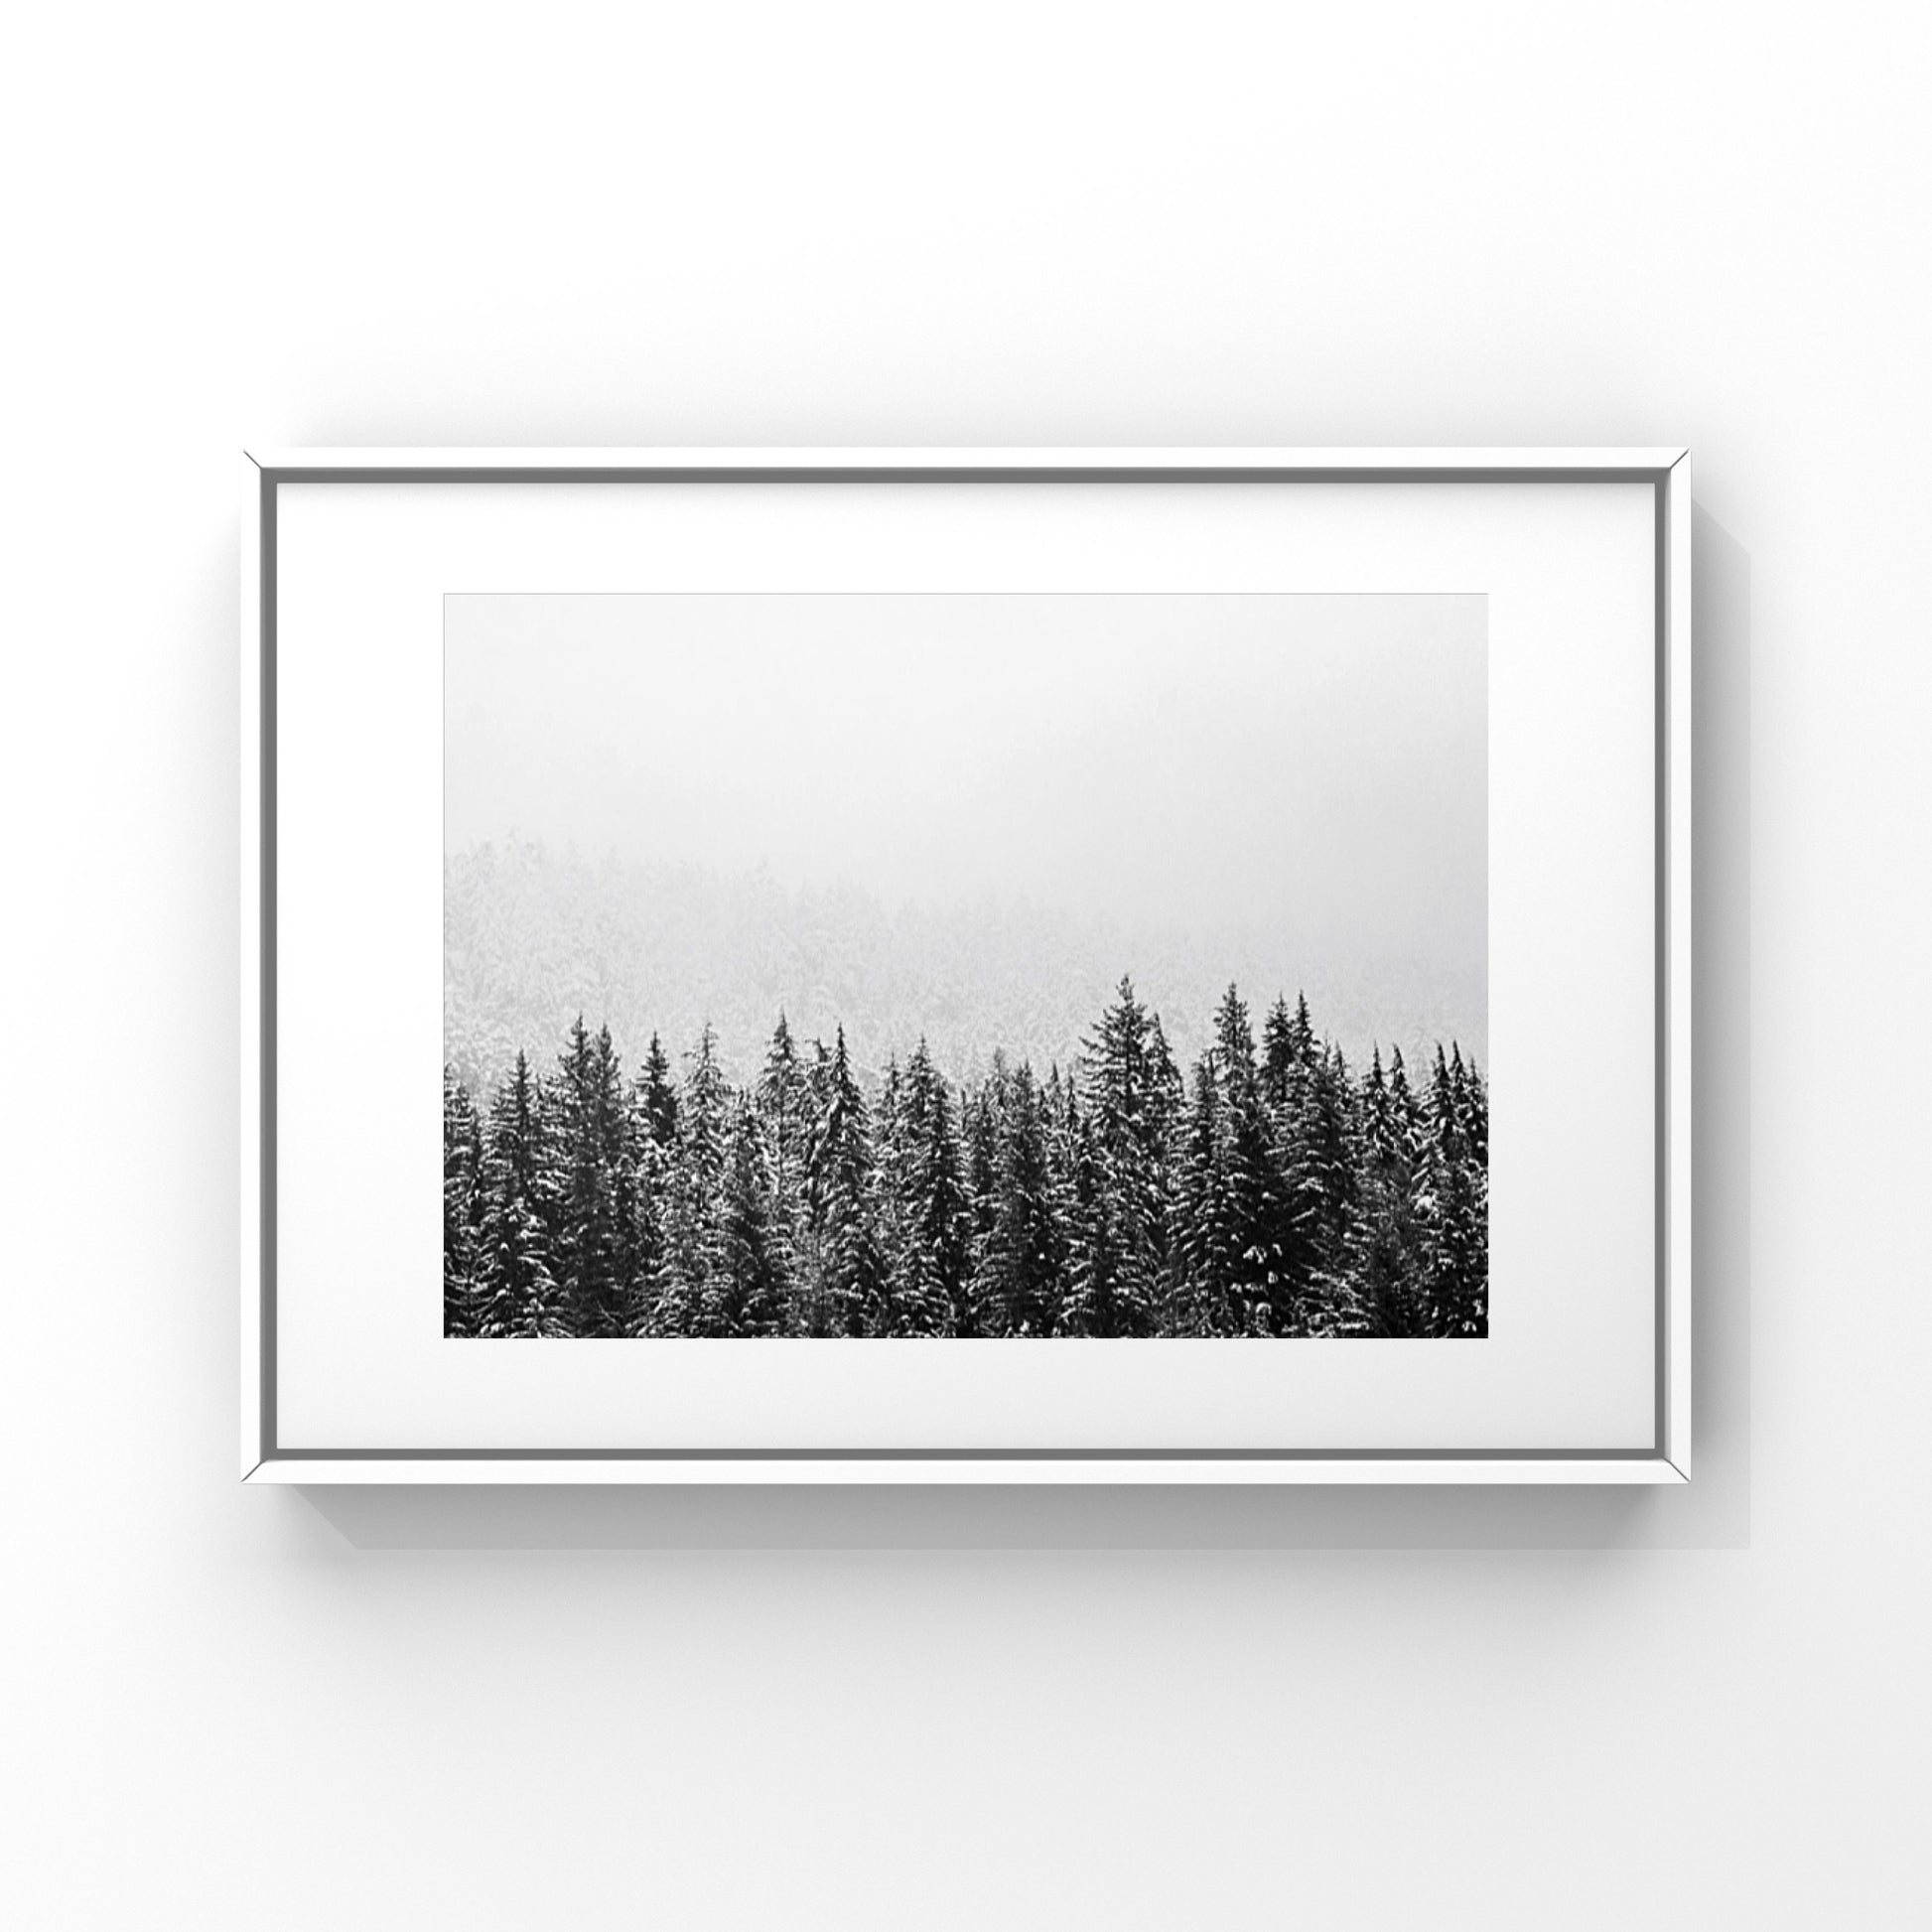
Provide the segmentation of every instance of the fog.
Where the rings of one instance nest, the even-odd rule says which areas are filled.
[[[786,888],[854,888],[887,903],[943,910],[985,900],[1048,904],[1073,915],[1171,929],[1315,955],[1373,980],[1390,959],[1439,961],[1447,982],[1482,985],[1486,955],[1486,602],[1474,596],[452,596],[445,602],[446,852],[516,835],[562,848],[735,876],[760,870]]]

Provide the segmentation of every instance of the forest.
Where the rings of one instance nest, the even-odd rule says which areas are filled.
[[[520,1053],[492,1091],[479,1095],[448,1065],[444,1078],[445,1333],[461,1337],[1481,1337],[1487,1330],[1487,1093],[1479,1069],[1453,1044],[1413,1080],[1398,1047],[1355,1073],[1330,1039],[1315,1035],[1305,999],[1275,1001],[1259,1032],[1235,986],[1220,1001],[1211,1041],[1184,1078],[1155,1014],[1124,979],[1066,1070],[994,1057],[983,1080],[950,1082],[922,1043],[865,1090],[838,1028],[832,1043],[797,1040],[780,1013],[757,1077],[735,1087],[707,1025],[676,1071],[656,1035],[629,1079],[607,1027],[592,1035],[580,1016],[547,1069]]]

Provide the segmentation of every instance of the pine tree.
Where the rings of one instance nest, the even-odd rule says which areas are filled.
[[[525,1054],[519,1051],[512,1072],[492,1101],[484,1144],[483,1204],[480,1221],[477,1289],[478,1332],[485,1336],[562,1336],[571,1332],[564,1300],[551,1267],[546,1230],[548,1187],[540,1096]]]
[[[671,1191],[675,1144],[659,1145],[651,1129],[642,1081],[632,1086],[623,1113],[631,1182],[629,1201],[629,1263],[625,1288],[622,1333],[636,1338],[666,1332],[663,1297],[667,1279],[666,1217]]]
[[[1059,1331],[1074,1335],[1109,1337],[1148,1332],[1147,1306],[1135,1299],[1126,1264],[1119,1205],[1108,1184],[1108,1167],[1091,1115],[1074,1124],[1070,1181],[1064,1213],[1067,1232],[1066,1287],[1059,1317]]]
[[[1222,1091],[1211,1050],[1195,1061],[1181,1153],[1180,1280],[1172,1318],[1176,1332],[1201,1336],[1238,1332],[1242,1324],[1235,1301],[1236,1248],[1223,1174],[1222,1150],[1224,1137]]]
[[[873,1229],[873,1156],[868,1111],[850,1064],[843,1027],[839,1028],[835,1050],[823,1062],[818,1080],[820,1108],[808,1148],[805,1174],[806,1224],[804,1283],[806,1332],[817,1335],[865,1333],[890,1319],[886,1272]]]
[[[887,1069],[872,1109],[873,1180],[871,1191],[872,1227],[883,1270],[884,1288],[879,1303],[867,1311],[864,1320],[865,1331],[875,1335],[900,1332],[904,1316],[899,1300],[907,1280],[908,1226],[904,1210],[906,1152],[901,1140],[902,1074],[896,1054],[889,1057]]]
[[[658,1035],[652,1033],[637,1087],[636,1103],[650,1137],[659,1148],[668,1150],[675,1142],[678,1120],[678,1101],[669,1061]]]
[[[1299,994],[1296,1009],[1291,1015],[1284,998],[1279,996],[1265,1023],[1263,1072],[1265,1096],[1270,1105],[1279,1109],[1291,1109],[1298,1096],[1298,1089],[1306,1084],[1315,1058],[1314,1036],[1305,995]]]
[[[1214,1066],[1220,1082],[1217,1200],[1221,1221],[1215,1240],[1216,1290],[1224,1289],[1242,1331],[1291,1333],[1302,1313],[1299,1305],[1302,1282],[1292,1276],[1300,1225],[1275,1147],[1246,1007],[1231,984],[1217,1013]]]
[[[642,1069],[629,1092],[625,1113],[633,1190],[631,1202],[631,1260],[622,1330],[632,1337],[676,1332],[677,1299],[666,1295],[673,1285],[667,1231],[673,1203],[673,1179],[676,1173],[678,1104],[669,1062],[658,1034],[651,1035]]]
[[[1346,1267],[1350,1289],[1359,1307],[1366,1334],[1388,1337],[1415,1336],[1426,1332],[1421,1227],[1416,1208],[1416,1125],[1413,1102],[1397,1048],[1392,1055],[1392,1073],[1385,1075],[1378,1047],[1361,1090],[1361,1152],[1356,1219],[1350,1233]]]
[[[707,1021],[696,1045],[688,1055],[682,1088],[677,1097],[671,1167],[664,1210],[664,1259],[659,1297],[660,1317],[669,1333],[702,1332],[714,1295],[713,1279],[721,1260],[721,1214],[729,1149],[731,1095],[718,1058],[716,1033]]]
[[[1454,1051],[1451,1064],[1452,1072],[1459,1083],[1465,1133],[1471,1161],[1486,1174],[1488,1164],[1488,1108],[1486,1087],[1473,1059],[1464,1065],[1458,1047]]]
[[[799,1060],[784,1013],[780,1012],[758,1083],[757,1106],[766,1148],[770,1181],[772,1242],[789,1299],[798,1269],[798,1247],[802,1220],[804,1168],[812,1116],[809,1078]]]
[[[1164,1319],[1172,1282],[1174,1213],[1173,1140],[1178,1108],[1178,1078],[1158,1020],[1136,997],[1131,980],[1123,976],[1116,997],[1087,1040],[1083,1066],[1091,1146],[1084,1156],[1096,1169],[1075,1190],[1091,1187],[1095,1201],[1106,1208],[1109,1225],[1107,1239],[1117,1270],[1112,1290],[1115,1320],[1121,1333],[1153,1332]]]
[[[1464,1067],[1457,1049],[1451,1066],[1458,1077],[1466,1176],[1470,1197],[1471,1234],[1468,1295],[1464,1307],[1466,1318],[1460,1332],[1480,1337],[1488,1334],[1489,1215],[1488,1105],[1486,1084],[1472,1059]]]
[[[1064,1262],[1063,1235],[1054,1212],[1047,1142],[1048,1124],[1044,1098],[1025,1062],[1012,1074],[1001,1121],[995,1211],[983,1270],[985,1312],[991,1333],[1046,1335],[1058,1325]]]
[[[783,1317],[783,1284],[770,1218],[770,1185],[760,1134],[749,1100],[741,1094],[733,1102],[729,1157],[720,1224],[718,1261],[710,1280],[701,1325],[704,1333],[733,1336],[775,1333]]]
[[[1478,1336],[1486,1333],[1487,1240],[1487,1173],[1474,1158],[1469,1090],[1458,1047],[1453,1065],[1447,1061],[1439,1044],[1425,1108],[1427,1130],[1415,1193],[1422,1254],[1424,1324],[1428,1333],[1446,1336]]]
[[[1303,1152],[1302,1199],[1312,1209],[1311,1237],[1312,1267],[1307,1301],[1310,1333],[1336,1336],[1365,1334],[1371,1322],[1351,1271],[1351,1243],[1359,1215],[1362,1143],[1353,1082],[1340,1048],[1329,1045],[1317,1055],[1312,1074],[1310,1112]]]
[[[636,1175],[619,1062],[607,1026],[593,1038],[580,1016],[573,1025],[550,1087],[550,1141],[557,1178],[551,1239],[553,1262],[575,1334],[612,1336],[624,1332],[636,1259]]]
[[[968,1267],[966,1287],[957,1318],[957,1332],[964,1336],[988,1332],[990,1302],[990,1257],[1000,1198],[1000,1148],[1001,1092],[1008,1077],[1003,1057],[996,1051],[991,1074],[971,1096],[962,1099],[962,1146],[968,1218]]]
[[[444,1074],[444,1298],[446,1336],[474,1335],[477,1331],[478,1229],[483,1205],[482,1177],[483,1152],[481,1125],[467,1088],[458,1080],[452,1067],[446,1066]]]
[[[1388,1079],[1389,1103],[1394,1129],[1404,1155],[1413,1165],[1421,1153],[1425,1132],[1425,1123],[1422,1102],[1411,1086],[1400,1046],[1392,1046]]]
[[[888,1192],[897,1241],[888,1244],[892,1260],[892,1296],[897,1333],[916,1335],[958,1334],[970,1330],[967,1303],[971,1232],[971,1215],[946,1082],[933,1063],[922,1037],[893,1095]]]
[[[1285,1214],[1279,1230],[1293,1296],[1292,1332],[1346,1333],[1351,1320],[1348,1298],[1338,1287],[1354,1187],[1349,1084],[1339,1052],[1316,1041],[1305,995],[1299,995],[1293,1012],[1278,998],[1266,1025],[1263,1081],[1284,1194]]]
[[[1170,1332],[1173,1311],[1179,1304],[1181,1293],[1181,1184],[1184,1169],[1183,1146],[1187,1109],[1186,1086],[1157,1012],[1151,1018],[1148,1058],[1150,1075],[1146,1140],[1153,1169],[1149,1223],[1151,1254],[1146,1300],[1155,1332]]]

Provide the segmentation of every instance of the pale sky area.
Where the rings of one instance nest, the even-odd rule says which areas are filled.
[[[763,867],[785,886],[854,885],[888,903],[1033,899],[1125,922],[1281,929],[1322,948],[1438,954],[1461,971],[1484,960],[1486,932],[1486,606],[1480,597],[1123,596],[495,596],[446,600],[446,851],[515,832],[556,846],[737,874]]]
[[[1072,1055],[1124,972],[1162,1015],[1177,1052],[1199,1051],[1230,979],[1256,1009],[1299,990],[1352,1056],[1379,1042],[1427,1053],[1440,1038],[1486,1056],[1486,603],[1481,597],[473,596],[446,604],[446,1058],[487,1079],[524,1045],[548,1055],[575,1014],[609,1024],[630,1061],[656,1030],[681,1050],[710,1023],[733,1069],[753,1067],[781,1009],[806,1037],[844,1026],[858,1061],[875,1070],[924,1037],[950,1072],[979,1068],[995,1046],[1050,1064]]]

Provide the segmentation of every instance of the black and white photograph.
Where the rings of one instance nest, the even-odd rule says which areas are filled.
[[[1482,1339],[1488,1314],[1487,604],[1477,595],[474,595],[444,599],[444,1333],[451,1338],[1025,1338]]]

